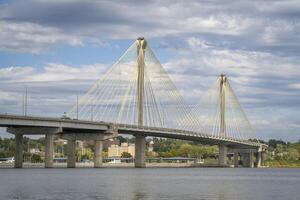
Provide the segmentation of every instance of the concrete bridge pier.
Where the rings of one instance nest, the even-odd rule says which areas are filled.
[[[256,155],[257,166],[255,167],[259,167],[258,168],[262,166],[262,152],[258,151],[256,154]]]
[[[69,141],[68,139],[67,148],[67,168],[75,168],[76,166],[76,140],[72,139],[70,139]]]
[[[254,152],[250,150],[248,153],[242,153],[243,168],[244,167],[254,168]]]
[[[264,151],[262,151],[261,154],[261,166],[264,166],[265,165],[264,161],[265,161],[266,152]]]
[[[249,166],[250,168],[254,168],[254,152],[252,151],[250,151],[249,156],[249,162],[250,160]]]
[[[15,160],[14,167],[17,168],[22,168],[23,166],[23,135],[21,134],[15,134]]]
[[[137,135],[135,138],[135,168],[144,168],[146,167],[145,163],[145,159],[146,143],[145,136],[141,135]]]
[[[226,145],[221,143],[220,145],[219,143],[219,166],[226,166],[227,164],[227,153],[228,149]]]
[[[53,168],[53,162],[54,146],[53,144],[54,140],[54,134],[46,134],[45,137],[45,168]]]
[[[234,151],[234,167],[236,167],[236,169],[239,165],[239,152],[238,151]]]
[[[53,145],[54,135],[63,131],[62,130],[61,128],[43,127],[37,127],[23,126],[20,126],[16,127],[8,127],[6,131],[15,135],[16,144],[15,155],[15,168],[20,168],[22,167],[23,159],[23,135],[45,135],[45,168],[49,168],[53,167],[53,157],[54,149]]]
[[[103,158],[102,158],[103,142],[104,141],[99,140],[95,140],[94,153],[94,166],[95,168],[99,168],[102,167]]]

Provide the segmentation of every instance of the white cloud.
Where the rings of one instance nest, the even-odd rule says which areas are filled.
[[[300,91],[300,83],[296,83],[294,84],[290,84],[289,87],[295,89],[299,89]]]
[[[286,3],[253,1],[254,2],[227,1],[223,2],[173,1],[150,1],[145,4],[125,1],[121,2],[105,1],[89,1],[83,2],[75,0],[54,1],[42,0],[34,0],[27,2],[14,2],[5,6],[0,7],[0,19],[3,19],[2,24],[6,38],[12,42],[14,38],[10,35],[16,35],[17,40],[16,44],[6,44],[6,50],[27,51],[34,53],[42,51],[50,44],[58,44],[83,45],[85,39],[97,42],[110,38],[127,39],[132,39],[140,35],[150,38],[165,37],[169,36],[182,37],[193,34],[202,34],[206,35],[211,34],[211,39],[228,36],[234,37],[245,41],[243,45],[248,42],[247,46],[254,46],[275,44],[285,44],[292,45],[292,41],[299,40],[298,31],[299,23],[288,14],[278,20],[276,14],[281,17],[280,5],[288,13],[296,13],[299,3],[294,1],[286,1]],[[22,46],[22,42],[28,41],[32,41],[32,45],[36,46],[34,51]],[[36,37],[30,38],[28,32],[32,34],[36,33]]]
[[[79,68],[62,64],[54,63],[49,63],[44,66],[42,70],[37,70],[37,68],[31,67],[9,67],[0,69],[0,78],[2,83],[34,82],[52,82],[70,80],[75,79],[84,80],[82,79],[89,80],[93,80],[98,79],[101,74],[107,67],[107,65],[101,64],[88,65],[84,65]]]
[[[211,45],[207,42],[203,40],[198,39],[200,38],[193,37],[191,37],[187,39],[187,41],[188,45],[192,48],[209,48]]]
[[[57,116],[70,109],[75,104],[77,95],[82,96],[101,75],[106,70],[108,66],[103,64],[85,65],[78,67],[71,66],[55,63],[49,63],[39,69],[30,66],[24,67],[9,67],[0,69],[0,112],[7,113],[22,114],[22,101],[26,86],[28,89],[28,109],[29,114],[34,115]]]
[[[297,44],[300,40],[300,35],[299,37],[300,31],[300,23],[297,21],[276,20],[275,20],[272,20],[271,22],[264,27],[264,31],[262,35],[261,42],[263,42],[272,45],[287,45],[296,46],[299,44]],[[294,39],[291,39],[291,35],[292,37]]]
[[[80,37],[75,36],[66,34],[56,28],[48,27],[37,24],[25,22],[23,23],[20,22],[16,23],[10,23],[3,21],[0,24],[0,50],[8,51],[12,51],[25,52],[37,54],[42,52],[46,49],[53,45],[56,45],[60,43],[66,43],[73,46],[82,46],[83,44]]]

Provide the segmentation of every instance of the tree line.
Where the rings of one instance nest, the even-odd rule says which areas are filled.
[[[147,151],[147,158],[160,157],[184,157],[201,159],[213,158],[217,156],[218,152],[218,146],[212,146],[197,142],[186,141],[174,139],[152,138],[147,140],[147,146],[152,139],[153,141],[153,152]],[[267,142],[261,141],[268,144],[269,148],[265,157],[267,165],[275,167],[300,167],[300,140],[297,142],[286,142],[279,140],[272,139]],[[24,160],[35,162],[43,162],[43,153],[30,152],[30,149],[37,149],[41,152],[44,152],[45,145],[45,141],[44,137],[37,139],[32,139],[24,136],[23,142],[24,156]],[[0,138],[0,158],[4,158],[13,157],[15,152],[15,142],[14,138]],[[93,157],[93,145],[88,145],[83,153],[78,148],[76,152],[78,161],[86,159],[91,160]],[[61,145],[55,144],[55,148],[56,156],[63,157],[64,155],[63,149],[66,149],[65,145]],[[134,143],[134,138],[130,138],[119,136],[116,138],[121,142]],[[107,149],[104,149],[103,156],[107,158]],[[129,157],[131,156],[125,153],[122,157]]]

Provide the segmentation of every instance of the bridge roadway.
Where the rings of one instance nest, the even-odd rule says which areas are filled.
[[[266,145],[256,142],[241,140],[232,138],[218,137],[212,136],[208,134],[182,130],[165,128],[145,127],[140,127],[132,125],[107,123],[108,122],[97,122],[73,119],[62,118],[40,117],[0,114],[0,127],[7,127],[7,131],[16,135],[16,156],[15,167],[22,167],[22,163],[19,159],[22,155],[22,150],[17,148],[22,144],[23,135],[46,135],[46,167],[53,167],[53,162],[51,158],[53,155],[53,136],[57,135],[63,139],[67,139],[70,144],[68,150],[69,154],[68,155],[69,158],[68,167],[75,167],[75,161],[76,159],[74,154],[75,142],[77,140],[95,140],[95,151],[102,152],[102,141],[111,138],[115,137],[119,134],[127,134],[136,136],[153,136],[157,137],[170,138],[202,142],[207,144],[220,145],[220,156],[223,161],[219,163],[222,165],[226,165],[226,160],[227,148],[232,149],[239,149],[241,153],[247,151],[248,154],[263,152],[267,147]],[[102,157],[95,152],[95,159],[99,168],[102,164]],[[250,157],[250,161],[254,159]],[[251,167],[254,164],[250,163]],[[141,149],[137,151],[144,151]]]

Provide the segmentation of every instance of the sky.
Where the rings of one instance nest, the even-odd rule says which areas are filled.
[[[22,100],[26,86],[28,90],[28,115],[60,116],[75,104],[77,95],[83,95],[106,71],[139,36],[145,37],[158,58],[188,103],[195,104],[222,72],[227,75],[236,94],[259,138],[266,140],[272,138],[288,141],[299,141],[300,135],[300,1],[296,0],[276,1],[278,0],[250,1],[219,0],[185,1],[168,0],[162,1],[127,1],[31,0],[26,1],[18,0],[0,0],[0,113],[22,114]],[[5,129],[0,129],[0,136],[6,137]]]

